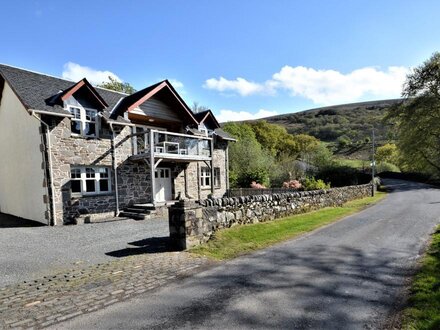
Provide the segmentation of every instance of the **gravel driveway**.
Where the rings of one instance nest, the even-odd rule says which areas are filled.
[[[160,238],[169,237],[168,220],[146,220],[142,221],[124,220],[104,223],[56,227],[30,227],[0,228],[0,287],[26,280],[36,278],[66,269],[72,269],[111,260],[128,255],[140,246],[156,245],[160,243]],[[3,215],[0,214],[0,222]]]

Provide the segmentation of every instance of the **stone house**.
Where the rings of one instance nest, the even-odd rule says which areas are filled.
[[[221,129],[219,124],[210,110],[194,114],[168,80],[164,80],[130,95],[93,86],[85,78],[78,82],[74,82],[5,65],[0,66],[0,212],[53,225],[59,225],[92,221],[121,215],[142,217],[148,210],[157,209],[173,201],[185,199],[200,200],[210,196],[222,197],[228,188],[228,143],[234,140]]]

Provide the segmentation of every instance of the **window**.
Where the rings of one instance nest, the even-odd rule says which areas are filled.
[[[74,116],[71,119],[71,131],[73,135],[80,135],[88,137],[95,137],[97,132],[97,110],[90,109],[86,109],[79,107],[74,107],[70,106],[69,109],[70,113]]]
[[[211,172],[209,167],[203,167],[201,168],[200,183],[201,187],[207,187],[211,185]]]
[[[218,167],[214,167],[214,187],[219,188],[220,188],[221,184],[220,175],[220,168]]]
[[[110,172],[109,168],[103,167],[71,167],[71,190],[72,194],[77,195],[86,195],[103,194],[111,192]]]

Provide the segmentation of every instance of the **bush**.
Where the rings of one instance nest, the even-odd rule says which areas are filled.
[[[330,182],[332,187],[340,187],[352,185],[356,185],[369,183],[371,180],[371,175],[362,172],[357,169],[347,166],[331,166],[323,169],[317,173],[315,177],[324,181],[325,182]]]
[[[302,187],[301,183],[297,180],[291,180],[283,183],[283,188],[295,189],[299,189],[302,188]]]
[[[267,188],[263,185],[254,181],[250,184],[250,188],[259,189],[265,189]]]
[[[386,172],[400,172],[400,171],[399,167],[391,163],[382,161],[384,162],[377,163],[379,164],[376,167],[376,169],[377,173]]]
[[[322,180],[320,179],[316,180],[315,178],[311,177],[306,177],[306,178],[302,180],[302,186],[304,190],[314,190],[329,189],[330,187],[330,183],[326,183]]]

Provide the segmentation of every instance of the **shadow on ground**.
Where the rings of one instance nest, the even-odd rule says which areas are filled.
[[[106,255],[119,258],[134,255],[144,254],[149,253],[160,253],[173,251],[170,244],[170,237],[153,237],[145,239],[128,243],[128,245],[131,245],[135,247],[131,247],[106,253]]]
[[[6,214],[0,213],[0,228],[6,228],[27,227],[38,227],[45,226],[47,225],[38,222],[25,219]]]

